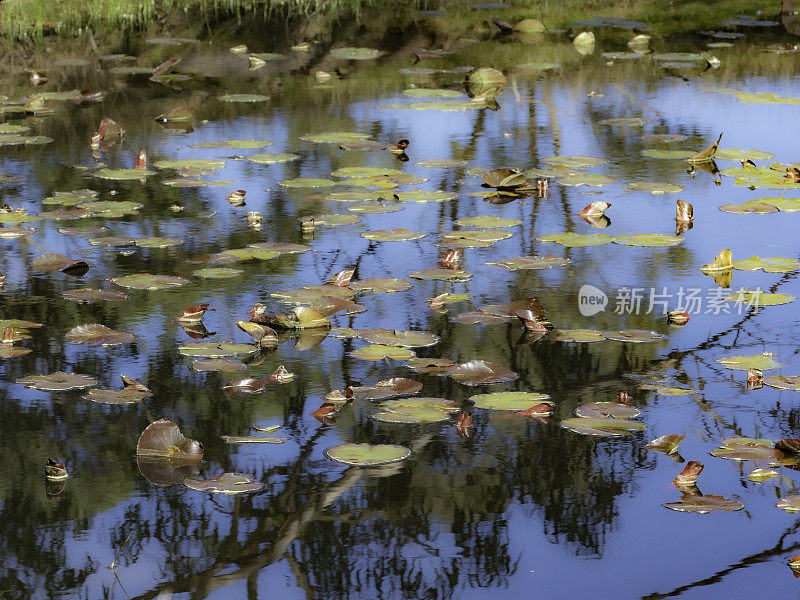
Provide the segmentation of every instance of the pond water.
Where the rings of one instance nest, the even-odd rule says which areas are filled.
[[[48,83],[34,88],[21,64],[3,85],[2,123],[29,128],[0,134],[1,201],[30,215],[58,209],[54,193],[94,189],[97,201],[134,202],[134,207],[88,205],[89,214],[47,214],[26,224],[33,234],[2,241],[0,317],[42,323],[13,345],[32,352],[2,359],[0,394],[0,598],[528,598],[640,598],[783,597],[800,586],[786,560],[800,550],[797,517],[775,506],[779,499],[797,494],[793,455],[771,452],[773,442],[798,435],[797,391],[747,387],[747,370],[726,368],[718,358],[769,353],[783,366],[763,376],[800,374],[797,301],[761,308],[723,299],[741,289],[799,296],[796,265],[787,260],[786,273],[730,269],[710,278],[699,270],[725,248],[739,261],[753,256],[799,259],[796,203],[767,214],[724,212],[718,207],[757,199],[800,196],[782,166],[756,180],[737,159],[753,158],[758,168],[797,161],[794,125],[800,101],[797,53],[766,51],[771,44],[796,42],[778,23],[753,25],[760,17],[708,24],[718,35],[652,36],[649,52],[631,53],[626,41],[646,30],[594,24],[573,28],[596,33],[594,51],[580,54],[566,32],[527,37],[472,26],[484,20],[469,12],[472,24],[445,16],[412,15],[405,37],[376,28],[343,28],[333,45],[381,48],[385,54],[370,60],[336,59],[324,43],[296,52],[290,35],[267,39],[254,27],[200,36],[199,43],[151,44],[145,36],[113,51],[136,56],[135,62],[88,59],[88,66],[47,64]],[[368,342],[328,328],[279,332],[280,343],[243,357],[247,371],[198,371],[178,349],[191,341],[253,343],[236,325],[259,302],[270,316],[292,309],[273,294],[324,283],[338,271],[356,268],[348,294],[367,310],[330,316],[335,328],[431,331],[437,344],[411,349],[418,357],[489,362],[517,374],[498,384],[468,385],[445,373],[415,372],[407,359],[365,360],[350,354]],[[432,423],[385,423],[372,418],[380,402],[358,396],[326,419],[311,416],[330,392],[394,377],[412,378],[424,385],[417,396],[447,399],[473,419],[468,428],[455,411]],[[148,424],[165,417],[204,445],[203,461],[186,467],[136,460],[137,440]],[[491,246],[462,249],[460,281],[414,279],[409,273],[434,268],[452,246],[441,234],[477,228],[458,220],[478,216],[513,218]],[[84,390],[39,392],[16,380],[58,371],[91,375],[101,388],[118,388],[123,374],[147,386],[153,395],[127,405],[92,402]],[[621,391],[641,413],[620,437],[587,436],[560,426],[588,402],[616,402]],[[673,246],[565,246],[537,239],[548,234],[676,234],[676,199],[693,204],[695,221]],[[556,329],[545,336],[528,335],[517,317],[498,324],[457,323],[453,318],[483,306],[536,297]],[[334,462],[324,451],[344,442],[402,445],[414,451],[405,461],[371,469]],[[667,509],[683,495],[671,482],[691,459],[706,465],[695,490],[683,490],[688,503],[700,493],[725,496],[737,510],[695,514]],[[536,418],[474,406],[473,395],[509,391],[548,394],[553,416]],[[357,133],[388,146],[408,138],[407,161],[384,149],[350,150],[301,138],[327,132]],[[210,478],[225,472],[248,475],[263,485],[259,490],[230,495],[192,490],[182,478]],[[534,187],[528,193],[490,198],[482,174],[498,168],[521,169]],[[470,102],[464,86],[466,67],[498,68],[507,79],[487,99]],[[136,341],[106,346],[69,342],[67,332],[87,322],[134,334]],[[558,341],[569,329],[654,331],[645,343]],[[304,244],[307,251],[231,262],[217,253],[261,242]],[[735,461],[709,455],[727,438],[769,439],[756,460]],[[14,109],[35,93],[92,89],[108,92],[98,103],[49,98],[33,114]],[[108,280],[137,273],[185,277],[182,286],[152,291],[124,288]],[[250,395],[222,389],[240,376],[267,378],[282,364],[295,378]],[[188,173],[215,185],[192,186],[158,160],[222,160],[215,173]],[[648,148],[700,152],[723,134],[716,164],[642,155]],[[33,260],[48,252],[91,263],[86,273],[43,272]],[[570,260],[554,268],[510,270],[487,262],[546,254]],[[100,168],[131,169],[141,148],[154,175],[119,181],[99,178]],[[172,57],[182,58],[161,81],[113,72],[114,66],[155,66]],[[333,171],[366,166],[419,178],[411,184],[385,176],[353,183]],[[100,288],[128,294],[125,300],[75,303],[61,295],[76,288]],[[107,135],[97,149],[88,144],[105,114],[127,129],[120,142]],[[106,236],[175,238],[177,246],[103,245]],[[595,200],[609,203],[607,228],[595,228],[577,214]],[[354,283],[372,278],[407,280],[411,287],[390,293],[365,290]],[[397,227],[425,235],[405,242],[367,239],[363,233]],[[196,303],[210,304],[202,325],[180,327],[176,317]],[[302,217],[355,214],[343,225],[301,228]],[[227,50],[245,42],[252,51],[282,54],[253,71],[247,54]],[[685,435],[676,455],[645,448],[667,433]],[[281,444],[227,444],[225,435],[285,436]],[[67,480],[45,481],[43,467],[48,456],[66,465]],[[607,297],[605,309],[589,315],[586,284]],[[445,292],[467,296],[435,312],[426,300]],[[596,166],[558,167],[558,157],[597,156]],[[288,162],[265,164],[247,159],[254,154],[295,154]],[[239,270],[229,278],[202,278],[196,271],[214,267]],[[301,177],[335,181],[323,188],[282,185]],[[684,308],[692,318],[682,327],[669,324],[665,312]],[[269,100],[248,103],[220,100],[224,94],[260,94]],[[189,106],[188,119],[164,124],[153,118]],[[628,186],[648,182],[680,186],[661,194]],[[42,144],[9,144],[8,135],[47,136]],[[367,200],[396,212],[366,213],[349,210]],[[454,51],[416,62],[416,47]],[[264,141],[251,147],[207,147],[226,140]],[[761,483],[747,477],[756,467],[777,472]],[[450,89],[449,97],[413,97],[425,89]],[[244,189],[246,206],[233,207],[227,197]],[[659,56],[703,51],[720,60],[688,56]],[[676,141],[657,141],[648,134],[676,134]],[[280,428],[272,435],[252,431],[252,426]],[[250,211],[261,213],[261,226],[247,222]],[[1,214],[7,228],[21,215]],[[88,230],[65,236],[64,226]]]

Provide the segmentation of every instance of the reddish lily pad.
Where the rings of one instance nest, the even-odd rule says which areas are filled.
[[[103,346],[117,345],[131,343],[135,341],[135,336],[129,333],[117,331],[97,323],[90,323],[76,326],[69,330],[66,334],[65,339],[70,342],[78,344],[98,345]]]

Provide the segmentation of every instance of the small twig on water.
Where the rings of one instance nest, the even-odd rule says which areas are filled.
[[[109,568],[112,570],[116,567],[115,566],[116,562],[125,546],[131,537],[133,533],[134,532],[131,532],[120,547],[116,555]]]

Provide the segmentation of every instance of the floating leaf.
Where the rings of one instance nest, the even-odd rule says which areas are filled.
[[[274,437],[252,436],[242,436],[224,435],[220,438],[226,443],[231,444],[250,443],[273,444],[279,444],[284,443],[290,439],[287,437]]]
[[[580,247],[600,245],[614,241],[615,237],[604,234],[577,234],[571,233],[552,234],[536,237],[537,240],[543,242],[554,242],[562,245],[566,247]]]
[[[742,161],[751,160],[769,160],[773,159],[775,155],[769,152],[754,150],[730,149],[721,149],[716,152],[715,159]]]
[[[800,391],[800,376],[769,376],[763,378],[762,383],[777,389]]]
[[[299,139],[306,141],[318,143],[333,143],[338,144],[360,140],[366,140],[370,138],[371,135],[354,132],[349,132],[335,131],[316,134],[307,134],[299,137]]]
[[[226,94],[218,96],[218,100],[225,102],[238,103],[255,103],[266,102],[270,100],[270,96],[258,94],[238,93],[240,94]]]
[[[122,375],[124,387],[118,390],[110,389],[92,389],[81,398],[99,403],[108,404],[132,404],[137,403],[152,395],[152,391],[138,382],[126,376]]]
[[[602,332],[603,338],[611,340],[632,343],[646,343],[664,340],[665,336],[652,331],[633,329],[627,329],[616,331],[606,331]]]
[[[746,290],[742,289],[723,298],[728,301],[733,301],[747,304],[754,307],[778,305],[790,303],[797,297],[782,293],[767,293],[760,290]]]
[[[201,372],[208,371],[238,371],[246,369],[248,366],[240,361],[220,358],[214,358],[216,359],[198,360],[194,361],[191,366],[193,370]]]
[[[147,178],[157,173],[154,171],[138,169],[109,169],[105,168],[94,172],[91,174],[96,178],[112,180],[138,180]]]
[[[358,204],[353,204],[347,207],[348,211],[370,214],[381,214],[395,212],[400,210],[404,207],[396,204],[368,203],[360,203]]]
[[[209,141],[192,144],[190,144],[190,147],[197,148],[215,148],[238,149],[252,149],[265,147],[271,145],[272,141],[248,139],[231,139],[233,140],[217,141]],[[246,157],[251,160],[253,155]]]
[[[186,478],[182,481],[186,487],[194,490],[206,492],[232,494],[258,491],[264,486],[249,475],[230,473],[223,473],[215,477],[208,479],[198,479]]]
[[[635,191],[643,191],[658,195],[666,193],[676,193],[681,191],[684,189],[681,185],[662,182],[641,181],[629,183],[626,187],[630,190]]]
[[[563,168],[573,169],[574,168],[588,168],[602,165],[608,162],[608,159],[597,157],[577,155],[579,156],[553,156],[542,159],[548,164]]]
[[[778,368],[786,365],[776,362],[773,358],[774,354],[765,353],[754,355],[740,355],[721,358],[715,361],[729,369],[741,370],[758,369],[763,371]]]
[[[496,392],[488,394],[481,394],[470,397],[470,401],[474,402],[476,408],[480,408],[493,410],[516,411],[521,411],[543,402],[551,405],[555,403],[549,401],[549,394],[529,392]]]
[[[154,166],[159,169],[171,169],[178,170],[184,168],[209,169],[219,169],[225,167],[225,161],[221,160],[201,159],[181,159],[177,160],[167,160],[155,161]]]
[[[309,245],[277,242],[259,242],[257,243],[251,244],[247,247],[263,251],[274,252],[280,254],[290,254],[306,252],[312,248]]]
[[[250,161],[259,164],[272,164],[288,162],[296,160],[300,158],[298,155],[289,153],[280,153],[276,154],[262,153],[254,154],[245,157]]]
[[[411,450],[403,446],[383,444],[378,445],[346,443],[330,447],[323,452],[327,458],[348,465],[365,467],[389,464],[406,460],[411,454]]]
[[[779,450],[774,448],[771,441],[763,439],[739,438],[727,438],[722,440],[722,444],[720,448],[710,452],[712,456],[740,461],[749,460],[775,460],[783,457],[783,453]]]
[[[64,391],[89,388],[98,384],[98,380],[90,376],[81,374],[58,371],[47,375],[35,375],[15,380],[16,382],[22,384],[31,389],[46,391]]]
[[[406,348],[401,348],[376,344],[366,346],[362,347],[350,352],[349,355],[355,358],[372,361],[379,361],[384,359],[405,360],[415,357],[415,352]]]
[[[151,248],[164,248],[179,245],[183,243],[183,239],[162,237],[147,237],[135,239],[135,244],[140,247]]]
[[[91,263],[81,260],[72,260],[63,255],[56,253],[47,253],[34,259],[31,265],[32,270],[48,273],[58,271],[77,276],[81,276],[89,270]]]
[[[518,378],[518,374],[514,372],[484,360],[472,360],[467,362],[454,365],[448,369],[447,374],[455,380],[462,384],[472,386],[496,383],[502,383],[512,381]]]
[[[442,202],[452,200],[456,198],[457,194],[441,190],[410,190],[406,191],[401,191],[396,193],[399,201],[409,201],[417,203],[436,202]]]
[[[522,221],[518,219],[503,218],[494,216],[477,216],[459,219],[456,223],[460,226],[471,226],[489,229],[494,228],[511,227],[522,224]]]
[[[230,342],[212,342],[192,342],[183,344],[178,347],[178,352],[185,356],[191,357],[214,358],[220,358],[238,355],[243,355],[255,353],[258,349],[250,344],[242,344]]]
[[[376,49],[359,47],[344,47],[331,50],[330,55],[334,58],[342,60],[368,60],[377,58],[383,54],[380,50]]]
[[[79,344],[83,344],[107,346],[131,343],[135,341],[135,336],[129,333],[117,331],[97,323],[89,323],[74,327],[67,332],[65,336],[66,341]]]
[[[409,276],[416,279],[427,280],[439,280],[457,282],[464,282],[469,280],[473,275],[463,270],[444,268],[438,269],[429,269],[410,272]]]
[[[500,260],[496,262],[484,263],[490,266],[502,266],[510,271],[521,270],[529,270],[548,269],[568,265],[571,261],[567,258],[562,258],[551,255],[541,256],[523,256]]]
[[[109,281],[117,285],[131,289],[150,290],[158,290],[181,286],[189,283],[189,280],[178,276],[156,275],[145,273],[139,273],[130,275],[112,278]]]
[[[508,323],[508,318],[504,316],[499,316],[487,314],[483,312],[467,312],[455,316],[451,318],[452,322],[463,324],[479,324],[483,325],[498,324],[503,324]]]
[[[685,435],[669,434],[655,439],[647,443],[646,448],[662,452],[669,455],[675,453],[679,445],[685,437]]]
[[[386,230],[380,230],[364,232],[360,234],[363,238],[379,241],[408,241],[418,239],[424,237],[425,233],[416,232],[403,228],[396,228],[398,229]]]
[[[747,259],[733,262],[732,267],[739,270],[752,271],[762,269],[766,272],[773,273],[785,273],[800,270],[800,261],[793,259],[778,257],[762,258],[754,256]]]
[[[624,235],[615,237],[613,241],[618,244],[630,246],[641,246],[656,247],[673,246],[682,242],[683,238],[676,236],[664,234],[648,234],[643,233],[632,235]]]
[[[716,495],[698,495],[684,494],[680,502],[666,503],[662,506],[676,511],[703,514],[718,511],[725,511],[729,512],[741,510],[744,506],[741,502]]]
[[[692,151],[656,149],[646,149],[642,151],[642,155],[647,157],[661,159],[687,159],[695,154]]]
[[[621,419],[634,418],[640,415],[641,411],[630,405],[618,402],[590,402],[575,408],[574,413],[577,417],[598,419],[603,418],[617,418]]]
[[[358,336],[368,342],[375,344],[410,348],[431,346],[436,344],[440,341],[439,337],[431,333],[423,331],[401,331],[385,329],[358,329]]]
[[[687,158],[687,162],[694,163],[711,161],[714,157],[717,152],[719,144],[721,140],[723,134],[721,133],[717,141],[713,144],[704,150]]]
[[[215,279],[222,279],[236,277],[242,275],[245,271],[238,269],[220,267],[218,268],[205,268],[196,270],[191,274],[197,277]]]
[[[800,495],[796,495],[792,496],[788,496],[780,499],[776,502],[776,506],[781,509],[789,513],[796,513],[800,512]]]
[[[757,468],[759,469],[755,469],[748,474],[748,479],[754,482],[761,483],[769,479],[781,476],[776,470]]]
[[[584,435],[600,437],[619,437],[630,434],[633,432],[645,430],[646,425],[640,422],[627,419],[605,418],[594,418],[576,417],[560,421],[560,426],[570,431]]]
[[[579,343],[586,343],[602,341],[607,339],[604,334],[606,332],[584,329],[569,329],[565,330],[556,330],[553,340],[557,341]]]

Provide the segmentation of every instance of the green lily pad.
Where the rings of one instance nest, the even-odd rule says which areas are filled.
[[[561,68],[561,64],[553,62],[530,62],[517,65],[515,68],[530,71],[545,71],[556,70]]]
[[[609,176],[597,174],[583,173],[571,174],[558,178],[557,182],[561,185],[574,187],[575,186],[587,185],[593,187],[599,187],[615,183],[616,179]]]
[[[584,435],[599,437],[621,437],[635,432],[644,430],[647,426],[643,423],[627,419],[607,418],[594,418],[576,417],[560,421],[560,426],[570,431]]]
[[[178,170],[184,168],[209,169],[219,169],[225,166],[225,160],[197,159],[180,159],[178,160],[162,160],[154,162],[154,166],[159,169],[173,169]]]
[[[674,52],[670,53],[661,53],[652,55],[652,59],[659,61],[689,61],[704,62],[705,58],[701,54],[684,52]]]
[[[22,134],[30,130],[30,126],[26,125],[6,123],[0,123],[0,135],[17,135]]]
[[[656,149],[646,149],[642,151],[642,155],[647,157],[661,159],[686,159],[697,153],[693,151],[676,150]]]
[[[331,176],[342,178],[361,178],[399,175],[403,173],[398,169],[393,168],[373,167],[362,166],[360,167],[344,167],[331,172]]]
[[[414,98],[451,98],[463,96],[463,92],[455,90],[449,89],[414,88],[410,88],[403,91],[403,95]]]
[[[571,233],[553,234],[536,237],[537,240],[543,242],[554,242],[566,247],[579,247],[594,246],[609,243],[615,240],[613,236],[602,234],[577,234]]]
[[[401,331],[385,329],[359,329],[358,334],[361,339],[374,344],[407,348],[432,346],[436,344],[440,341],[439,337],[431,333],[422,331]]]
[[[317,188],[328,187],[336,185],[336,182],[328,179],[320,178],[308,178],[303,177],[299,178],[286,180],[278,184],[282,186],[292,188]]]
[[[683,512],[702,514],[719,511],[734,512],[743,509],[744,505],[739,501],[728,499],[722,496],[707,494],[709,495],[696,495],[686,494],[677,502],[663,504],[667,509]]]
[[[216,141],[209,141],[192,144],[188,147],[197,148],[214,148],[237,149],[249,149],[262,148],[271,145],[272,141],[248,139],[232,139],[234,140]]]
[[[726,296],[724,300],[744,303],[755,307],[764,306],[769,306],[786,304],[792,302],[797,297],[782,293],[766,293],[759,290],[740,290],[737,292]]]
[[[522,224],[522,221],[518,219],[504,218],[493,216],[477,216],[473,217],[460,218],[456,223],[460,226],[470,226],[490,229],[494,228],[511,227]]]
[[[504,316],[491,315],[480,311],[474,311],[472,312],[462,313],[451,318],[451,321],[460,324],[475,324],[486,325],[503,324],[508,323],[508,318]]]
[[[216,359],[196,360],[192,362],[191,368],[196,371],[200,372],[213,371],[224,371],[228,372],[233,371],[240,371],[246,369],[248,366],[240,361],[221,358],[214,358]]]
[[[160,237],[146,237],[144,238],[139,238],[135,240],[135,244],[140,247],[153,248],[163,248],[176,246],[183,243],[183,239]]]
[[[549,394],[529,392],[494,392],[496,393],[481,394],[470,397],[469,400],[475,403],[475,407],[484,409],[510,411],[521,411],[543,402],[550,404],[555,404],[549,401]]]
[[[728,149],[718,149],[714,157],[716,159],[740,161],[751,160],[769,160],[773,159],[775,155],[769,152],[756,150]]]
[[[448,245],[450,240],[470,240],[482,242],[495,242],[512,237],[512,233],[507,231],[483,229],[466,229],[462,230],[457,230],[449,232],[445,232],[441,234],[444,241],[441,245]]]
[[[334,131],[336,132],[327,132],[315,134],[307,134],[299,137],[299,139],[306,141],[318,143],[332,143],[339,144],[359,140],[365,140],[370,139],[371,135],[354,132]]]
[[[226,94],[218,96],[218,100],[225,102],[242,103],[255,103],[266,102],[270,100],[270,96],[255,94],[240,93],[238,94]]]
[[[117,285],[131,289],[150,290],[158,290],[181,286],[189,283],[189,280],[178,276],[154,275],[147,273],[140,273],[112,278],[109,281]]]
[[[603,341],[607,339],[603,334],[604,332],[595,330],[581,329],[567,329],[563,330],[557,330],[552,338],[556,341],[576,343],[587,343]]]
[[[25,145],[42,145],[54,141],[53,138],[42,136],[28,136],[12,134],[0,134],[0,147],[4,146]]]
[[[178,347],[178,352],[184,356],[198,358],[223,358],[232,356],[252,354],[257,351],[256,346],[249,344],[245,344],[229,342],[215,342],[193,342],[185,343]]]
[[[408,110],[427,111],[431,110],[452,112],[481,109],[485,107],[484,103],[465,101],[452,101],[440,100],[442,101],[421,102],[417,102],[406,104],[385,104],[376,106],[377,109],[386,110]]]
[[[259,242],[257,243],[251,244],[247,247],[263,251],[274,252],[278,254],[287,254],[302,253],[311,250],[310,246],[302,244],[298,244],[279,242]]]
[[[203,278],[220,279],[236,277],[242,275],[245,271],[237,269],[219,267],[221,268],[206,268],[195,270],[192,275]]]
[[[397,410],[374,413],[371,418],[377,421],[389,423],[408,424],[418,424],[438,422],[450,419],[450,414],[436,408],[414,407],[404,407]]]
[[[642,136],[641,140],[645,143],[667,143],[678,142],[686,140],[687,136],[683,134],[654,134],[650,133]]]
[[[415,352],[406,348],[401,348],[377,344],[373,344],[359,348],[349,353],[350,357],[372,361],[379,361],[384,359],[405,360],[412,358],[416,356]]]
[[[785,365],[776,361],[772,358],[772,354],[765,353],[754,355],[740,355],[732,356],[716,359],[716,362],[729,369],[741,370],[758,369],[763,371],[777,368],[785,366]]]
[[[410,272],[409,276],[415,279],[426,280],[436,280],[458,282],[463,282],[467,281],[472,277],[471,273],[462,270],[456,269],[438,268],[440,269],[428,269]]]
[[[378,49],[359,47],[343,47],[331,50],[330,55],[334,58],[342,60],[368,60],[380,57],[383,53]]]
[[[758,483],[762,483],[767,480],[775,477],[779,477],[780,473],[774,470],[770,469],[763,469],[759,468],[752,471],[747,476],[749,480]]]
[[[349,465],[366,467],[389,464],[405,460],[412,454],[411,450],[403,446],[383,444],[377,445],[366,444],[344,443],[329,448],[324,451],[326,457],[337,462]]]
[[[230,473],[224,473],[215,477],[206,480],[186,478],[183,481],[184,485],[190,489],[207,492],[218,493],[233,494],[257,491],[264,486],[249,475]]]
[[[634,182],[630,183],[626,186],[629,190],[650,192],[651,194],[658,195],[666,193],[676,193],[681,191],[684,189],[682,185],[660,182],[650,182],[644,181],[642,182]]]
[[[456,198],[457,194],[450,192],[439,190],[425,190],[409,190],[397,192],[398,199],[401,201],[408,201],[417,203],[436,202],[442,202],[452,200]]]
[[[429,168],[445,168],[466,166],[467,162],[468,161],[452,159],[434,159],[430,160],[416,161],[418,166]]]
[[[81,189],[80,190],[64,191],[57,191],[53,193],[53,195],[42,200],[43,205],[56,204],[66,206],[73,206],[81,202],[87,201],[95,198],[100,194],[96,190]]]
[[[539,256],[524,256],[500,260],[496,262],[484,263],[490,266],[502,266],[510,271],[521,270],[527,270],[548,269],[556,267],[564,266],[570,263],[570,259],[548,255],[543,257]]]
[[[553,156],[542,159],[547,163],[558,167],[569,168],[585,168],[599,166],[608,162],[608,159],[597,157],[577,155],[578,156]]]
[[[425,237],[425,233],[416,232],[401,228],[397,228],[399,229],[370,231],[361,233],[361,237],[372,240],[381,241],[409,241]]]
[[[400,205],[396,204],[370,203],[360,203],[356,204],[353,204],[347,207],[347,210],[354,212],[369,214],[380,214],[396,212],[404,208]]]
[[[322,214],[306,216],[300,219],[301,223],[311,223],[315,226],[327,226],[331,227],[338,226],[349,225],[357,223],[362,219],[356,215],[332,213],[330,214]]]
[[[27,214],[19,212],[13,212],[9,213],[0,213],[0,223],[22,223],[29,222],[38,221],[42,219],[40,216]]]
[[[747,259],[733,262],[733,268],[748,271],[753,271],[762,269],[766,272],[775,273],[785,273],[800,270],[800,264],[799,260],[780,257],[761,258],[756,255]]]
[[[664,234],[643,234],[625,235],[615,237],[613,241],[617,244],[632,246],[663,247],[666,246],[674,246],[684,241],[682,237]]]
[[[272,250],[264,249],[253,246],[245,248],[225,250],[219,253],[219,256],[228,257],[233,257],[236,261],[259,260],[269,260],[281,255],[280,253]]]
[[[298,155],[289,153],[277,154],[260,153],[256,154],[253,154],[246,157],[249,161],[259,164],[272,164],[288,162],[296,160],[300,158]]]
[[[91,174],[96,178],[112,180],[137,180],[146,178],[156,174],[156,172],[147,170],[137,169],[111,169],[105,168],[94,172]]]
[[[15,380],[18,383],[24,385],[30,389],[45,391],[64,391],[89,388],[98,385],[98,380],[91,376],[82,374],[58,371],[47,375],[34,375]]]
[[[629,405],[618,402],[590,402],[575,408],[574,413],[576,417],[599,419],[605,419],[614,418],[625,419],[634,418],[640,415],[641,411],[639,409]]]
[[[349,287],[353,290],[358,292],[369,291],[380,293],[392,293],[406,290],[412,287],[411,283],[404,279],[384,278],[371,278],[364,280],[355,280],[350,282]]]
[[[168,186],[180,188],[197,187],[216,187],[230,185],[234,183],[234,180],[222,180],[212,181],[191,177],[180,177],[182,178],[172,179],[162,181],[163,184]]]

